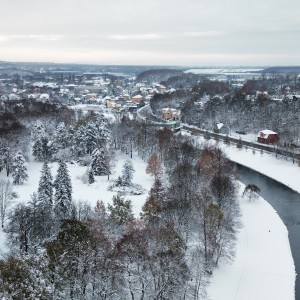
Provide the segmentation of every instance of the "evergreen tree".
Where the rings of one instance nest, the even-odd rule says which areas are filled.
[[[133,217],[132,206],[131,202],[130,200],[126,200],[120,196],[118,195],[113,197],[113,205],[108,204],[108,209],[110,212],[110,216],[113,221],[119,225],[125,223],[128,219]]]
[[[123,185],[128,186],[130,186],[132,183],[133,174],[135,171],[133,167],[133,165],[131,161],[130,160],[126,160],[123,166],[122,173],[122,179]]]
[[[56,145],[57,149],[62,149],[67,148],[70,142],[70,138],[68,129],[66,127],[64,122],[63,122],[59,124],[58,123],[54,136],[54,142]]]
[[[57,151],[54,144],[52,143],[51,142],[47,136],[44,136],[38,139],[34,142],[32,152],[33,150],[33,155],[37,161],[50,161],[52,158],[53,153]]]
[[[33,126],[31,130],[31,140],[34,144],[37,140],[39,140],[46,135],[46,127],[39,121],[33,125]]]
[[[38,201],[42,207],[52,207],[53,195],[53,178],[47,162],[45,162],[42,167],[38,190]]]
[[[56,178],[54,182],[55,191],[54,200],[54,213],[57,220],[62,221],[62,220],[70,218],[72,215],[73,206],[72,203],[72,190],[71,181],[66,164],[64,162],[60,162],[59,165]]]
[[[110,173],[109,160],[109,158],[107,152],[104,148],[98,148],[94,150],[92,154],[92,159],[91,168],[93,171],[94,175],[98,176],[107,175]]]
[[[12,172],[13,182],[16,186],[17,185],[23,184],[24,181],[28,180],[27,168],[25,160],[21,152],[19,150],[15,156],[14,155],[12,166]]]
[[[164,206],[163,205],[166,199],[166,192],[162,183],[160,179],[158,178],[157,178],[154,183],[152,188],[151,188],[149,193],[149,197],[154,196],[156,200],[160,206]]]
[[[83,138],[85,146],[85,150],[87,154],[92,154],[95,149],[100,146],[100,145],[97,132],[97,128],[95,124],[94,123],[90,123],[85,126],[84,134]]]
[[[150,221],[157,217],[160,211],[160,207],[156,198],[152,195],[150,195],[146,201],[142,208],[142,213],[140,213],[142,219],[145,219],[146,221]]]

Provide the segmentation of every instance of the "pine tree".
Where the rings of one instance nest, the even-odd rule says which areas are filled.
[[[37,140],[39,140],[46,135],[46,128],[44,124],[39,121],[33,125],[33,126],[31,130],[31,140],[34,144]]]
[[[92,159],[91,168],[93,171],[94,175],[98,176],[107,175],[110,173],[109,160],[108,154],[107,154],[105,149],[103,148],[98,148],[94,150],[92,154]]]
[[[113,197],[113,205],[108,204],[108,209],[110,212],[110,216],[113,221],[119,225],[123,224],[124,223],[129,219],[133,217],[132,206],[131,202],[132,201],[123,199],[121,196],[118,195]]]
[[[50,161],[52,158],[53,153],[57,151],[56,150],[53,143],[50,142],[48,137],[47,136],[43,136],[35,141],[33,145],[32,152],[33,150],[33,155],[37,161]]]
[[[23,184],[24,181],[28,180],[27,168],[25,160],[21,152],[19,150],[13,159],[12,168],[12,172],[13,182],[16,186],[17,185]]]
[[[150,221],[157,217],[160,211],[161,210],[157,200],[153,195],[150,195],[146,201],[142,208],[141,218],[147,220],[145,221]]]
[[[99,140],[98,139],[97,128],[95,124],[93,123],[88,123],[84,130],[84,134],[83,138],[85,146],[85,150],[87,154],[92,154],[95,149],[100,146]]]
[[[160,179],[158,178],[157,178],[154,183],[152,188],[150,189],[149,196],[154,196],[160,206],[164,206],[163,205],[166,199],[166,194],[165,189]]]
[[[72,214],[73,207],[72,200],[72,189],[71,182],[66,164],[64,162],[60,162],[59,165],[56,178],[54,182],[55,191],[54,202],[54,213],[57,220],[61,221],[65,219],[71,218]]]
[[[64,122],[58,124],[54,136],[54,143],[55,143],[57,148],[60,149],[62,149],[67,148],[70,142],[70,138],[68,129],[66,127]]]
[[[52,207],[53,199],[53,178],[47,162],[45,162],[42,167],[38,190],[38,202],[44,207],[48,207],[48,206]]]
[[[132,183],[133,174],[135,171],[133,167],[133,165],[131,161],[129,160],[125,161],[125,162],[123,166],[122,173],[122,181],[123,185],[128,186],[130,186]]]

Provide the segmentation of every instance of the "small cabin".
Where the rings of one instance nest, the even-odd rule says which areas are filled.
[[[229,127],[226,125],[222,123],[215,123],[214,126],[213,131],[216,133],[220,134],[224,134],[228,135],[230,130],[229,131]]]
[[[273,131],[269,130],[266,129],[259,132],[257,138],[257,142],[261,143],[268,144],[272,143],[277,142],[279,141],[279,137],[277,133]]]

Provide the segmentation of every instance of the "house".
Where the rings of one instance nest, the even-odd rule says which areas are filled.
[[[257,138],[257,142],[264,143],[264,144],[268,144],[273,143],[279,141],[279,137],[277,133],[267,129],[259,132]]]
[[[143,98],[143,96],[141,95],[136,95],[132,97],[132,102],[135,103],[140,103]]]
[[[50,96],[48,94],[44,93],[40,95],[39,98],[41,101],[49,101]]]
[[[166,87],[160,84],[155,84],[155,88],[157,89],[159,93],[165,93],[167,89],[166,88]]]
[[[162,111],[162,119],[167,120],[171,120],[175,121],[176,120],[180,120],[181,118],[181,112],[179,110],[172,108],[163,108]]]
[[[220,122],[219,123],[215,123],[213,130],[215,133],[224,134],[228,135],[230,131],[230,130],[228,126]]]

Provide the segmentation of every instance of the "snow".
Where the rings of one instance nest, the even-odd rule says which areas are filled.
[[[288,239],[288,231],[275,211],[262,197],[250,203],[247,199],[241,198],[241,221],[243,225],[237,236],[236,258],[232,264],[223,263],[215,270],[208,289],[208,300],[230,300],[234,299],[243,300],[250,299],[263,300],[270,299],[275,300],[294,299],[295,269]],[[275,158],[274,154],[265,154],[261,155],[258,150],[254,155],[251,149],[237,149],[234,145],[228,146],[219,141],[220,146],[231,160],[256,170],[289,186],[299,192],[300,168],[288,161]],[[129,156],[117,151],[115,168],[108,181],[106,176],[95,176],[96,182],[90,185],[82,181],[86,168],[75,164],[68,164],[73,188],[73,201],[88,201],[93,208],[98,200],[103,200],[104,204],[112,203],[112,198],[115,193],[107,190],[108,186],[122,173],[122,166],[126,160],[131,158]],[[146,163],[134,154],[133,161],[135,171],[132,183],[141,184],[145,190],[144,194],[124,197],[132,200],[133,212],[138,217],[154,179],[145,173]],[[42,163],[31,161],[28,166],[29,180],[22,185],[15,188],[19,195],[19,199],[25,202],[30,201],[30,195],[37,191]],[[0,229],[0,255],[5,250],[3,233]],[[57,163],[51,163],[50,166],[54,179],[57,171]],[[241,193],[244,188],[241,184]],[[0,175],[4,176],[3,171]]]
[[[122,169],[124,162],[131,157],[117,150],[115,166],[110,176],[110,180],[108,180],[107,176],[94,176],[96,181],[93,184],[89,185],[84,178],[84,174],[86,173],[87,167],[77,165],[68,163],[67,165],[71,179],[73,191],[72,195],[73,201],[78,203],[80,201],[89,203],[93,209],[96,206],[97,200],[102,200],[105,205],[109,203],[112,204],[112,197],[118,193],[112,191],[108,191],[108,187],[113,183],[113,180],[122,175]],[[146,174],[145,170],[148,163],[144,161],[134,153],[132,161],[135,171],[133,175],[132,183],[141,185],[144,189],[144,193],[140,195],[131,195],[125,196],[126,200],[130,199],[132,202],[132,209],[135,217],[139,217],[139,215],[145,202],[151,187],[152,187],[154,180],[151,176]],[[19,197],[14,203],[16,204],[19,202],[26,203],[31,201],[31,195],[38,190],[39,179],[43,163],[34,161],[30,161],[28,164],[28,172],[29,180],[18,186],[14,186],[14,191],[18,193]],[[5,235],[0,228],[0,257],[8,250],[5,245]],[[58,163],[48,163],[53,177],[55,179],[58,167]],[[6,178],[5,170],[0,173],[0,177]]]
[[[211,284],[208,287],[208,299],[219,300],[242,300],[247,299],[264,300],[268,299],[277,300],[290,300],[294,299],[295,270],[288,239],[288,232],[285,226],[270,204],[261,198],[255,200],[250,202],[246,199],[241,197],[240,205],[241,209],[243,226],[238,235],[237,240],[237,250],[235,259],[232,264],[222,264],[214,272]],[[241,194],[245,186],[241,184]]]
[[[230,160],[238,163],[250,168],[271,178],[281,183],[300,193],[300,167],[298,167],[297,163],[293,163],[285,158],[281,156],[275,157],[275,154],[265,153],[261,154],[260,151],[256,150],[254,155],[252,148],[238,150],[235,145],[226,146],[219,142],[219,146],[224,150]]]
[[[295,299],[294,291],[295,289],[295,269],[289,242],[288,237],[288,231],[280,218],[270,204],[261,198],[251,202],[242,198],[240,203],[242,216],[241,219],[243,226],[237,237],[236,258],[232,264],[221,264],[214,273],[211,284],[208,288],[208,299],[215,300],[230,300],[235,299],[242,300],[251,299],[260,300],[270,299],[274,300],[291,299]],[[280,182],[288,186],[294,190],[300,192],[300,168],[295,164],[282,158],[276,158],[274,154],[261,153],[258,150],[254,155],[252,149],[238,149],[232,143],[229,147],[218,141],[218,146],[224,151],[230,160],[246,166]],[[208,144],[215,144],[215,141],[210,140]],[[200,136],[199,140],[204,143],[204,139]],[[241,183],[241,193],[244,187]]]
[[[107,176],[94,176],[96,181],[92,184],[84,183],[88,180],[84,179],[86,173],[87,167],[81,166],[75,163],[73,164],[67,164],[72,183],[73,193],[72,192],[73,201],[77,202],[81,201],[89,203],[92,208],[96,206],[97,200],[102,200],[105,204],[112,203],[112,199],[116,192],[108,191],[108,187],[113,183],[113,180],[122,175],[122,169],[124,162],[130,158],[130,156],[118,151],[116,156],[117,160],[110,176],[110,180],[108,180]],[[154,179],[145,173],[147,163],[135,154],[133,154],[133,160],[132,160],[135,171],[133,175],[132,183],[141,185],[145,191],[142,195],[129,195],[124,198],[129,199],[133,202],[132,203],[133,212],[137,218],[148,195],[148,192],[152,186]],[[41,171],[43,163],[33,161],[29,163],[28,168],[29,180],[23,183],[23,185],[15,186],[15,190],[18,194],[21,201],[25,203],[31,200],[31,195],[38,190],[38,186]],[[49,163],[49,167],[53,177],[55,179],[58,166],[57,163]]]

